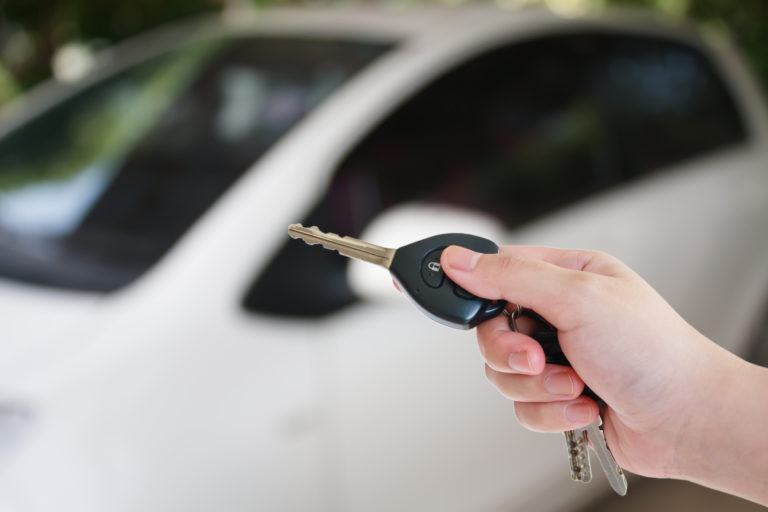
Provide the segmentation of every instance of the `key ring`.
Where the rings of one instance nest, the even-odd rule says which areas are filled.
[[[515,309],[510,313],[506,308],[503,312],[504,315],[508,317],[508,322],[510,329],[514,332],[519,332],[516,323],[516,319],[522,314],[523,308],[519,304],[515,304]]]

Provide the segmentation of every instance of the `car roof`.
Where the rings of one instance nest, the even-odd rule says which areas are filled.
[[[439,45],[450,39],[480,37],[487,32],[520,31],[529,26],[547,27],[553,31],[576,24],[595,23],[595,27],[636,30],[640,28],[691,41],[691,26],[679,20],[669,20],[645,10],[619,8],[592,10],[580,13],[557,13],[542,6],[521,6],[515,3],[508,7],[492,4],[473,6],[395,6],[391,5],[257,8],[246,6],[227,8],[219,12],[181,20],[144,32],[96,53],[94,71],[75,84],[63,84],[52,79],[40,84],[0,109],[0,137],[80,90],[118,71],[191,40],[221,36],[266,36],[332,38],[387,43],[401,46],[425,44]]]
[[[206,15],[166,25],[159,29],[143,33],[117,46],[120,51],[155,38],[159,40],[174,37],[217,33],[259,35],[287,35],[346,38],[399,42],[447,37],[452,33],[482,32],[487,27],[495,27],[513,20],[518,26],[530,23],[545,23],[553,27],[568,25],[577,20],[599,20],[602,26],[614,26],[618,28],[630,26],[654,27],[670,34],[679,34],[682,28],[689,36],[692,27],[683,20],[664,17],[649,10],[628,8],[595,9],[582,11],[556,12],[544,6],[515,4],[492,4],[452,6],[407,6],[387,5],[259,8],[244,6],[225,9],[219,13]]]

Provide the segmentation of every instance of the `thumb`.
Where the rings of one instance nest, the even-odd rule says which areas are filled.
[[[583,275],[594,275],[557,265],[558,258],[566,258],[569,264],[573,259],[573,251],[565,251],[557,249],[521,247],[503,247],[499,254],[482,254],[457,246],[450,246],[441,254],[441,266],[450,279],[463,288],[477,296],[489,299],[502,299],[536,311],[549,321],[561,328],[568,328],[562,322],[566,313],[573,312],[575,286],[584,280]]]

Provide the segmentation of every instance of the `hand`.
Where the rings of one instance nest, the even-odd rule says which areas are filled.
[[[762,431],[766,415],[755,425],[724,425],[723,407],[736,407],[734,415],[739,416],[744,389],[760,382],[768,392],[768,380],[763,369],[747,363],[717,346],[684,321],[644,280],[616,259],[601,253],[529,247],[503,247],[498,255],[483,255],[458,247],[450,247],[442,254],[441,263],[447,275],[465,289],[484,298],[501,299],[535,311],[557,328],[561,347],[574,368],[545,364],[544,354],[537,342],[525,334],[511,331],[505,317],[497,317],[478,326],[477,334],[489,381],[514,402],[516,413],[522,425],[536,431],[561,431],[577,428],[597,419],[598,405],[589,398],[579,396],[585,383],[607,403],[603,415],[605,438],[619,466],[645,476],[685,478],[757,500],[768,500],[768,485],[760,490],[746,490],[737,475],[724,482],[720,474],[725,468],[702,448],[733,454],[731,433],[721,429],[741,428],[746,436],[761,436],[745,445],[745,454],[753,450],[756,442],[766,445]],[[734,385],[732,394],[722,382],[748,382],[747,386]],[[764,457],[759,466],[763,480],[768,463]],[[755,410],[752,398],[743,408]]]

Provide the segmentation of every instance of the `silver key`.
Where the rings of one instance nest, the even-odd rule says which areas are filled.
[[[582,428],[565,432],[566,441],[568,445],[569,458],[572,480],[586,483],[591,480],[591,470],[587,445],[595,453],[609,483],[614,491],[621,496],[626,495],[628,487],[626,477],[615,461],[607,446],[602,428],[602,420],[599,416],[596,421]]]
[[[299,224],[291,224],[288,230],[290,237],[296,239],[300,239],[310,245],[320,244],[324,248],[337,251],[342,255],[375,264],[389,269],[397,250],[374,245],[351,237],[342,237],[333,233],[324,233],[316,226],[307,228]]]
[[[607,479],[615,492],[621,496],[626,495],[628,487],[626,477],[623,471],[615,461],[606,443],[602,427],[602,420],[599,416],[596,421],[586,426],[585,429],[590,448],[593,450],[598,459]]]
[[[586,429],[564,431],[569,457],[569,464],[572,480],[585,483],[590,482],[592,477],[588,449],[588,442],[586,433]]]

